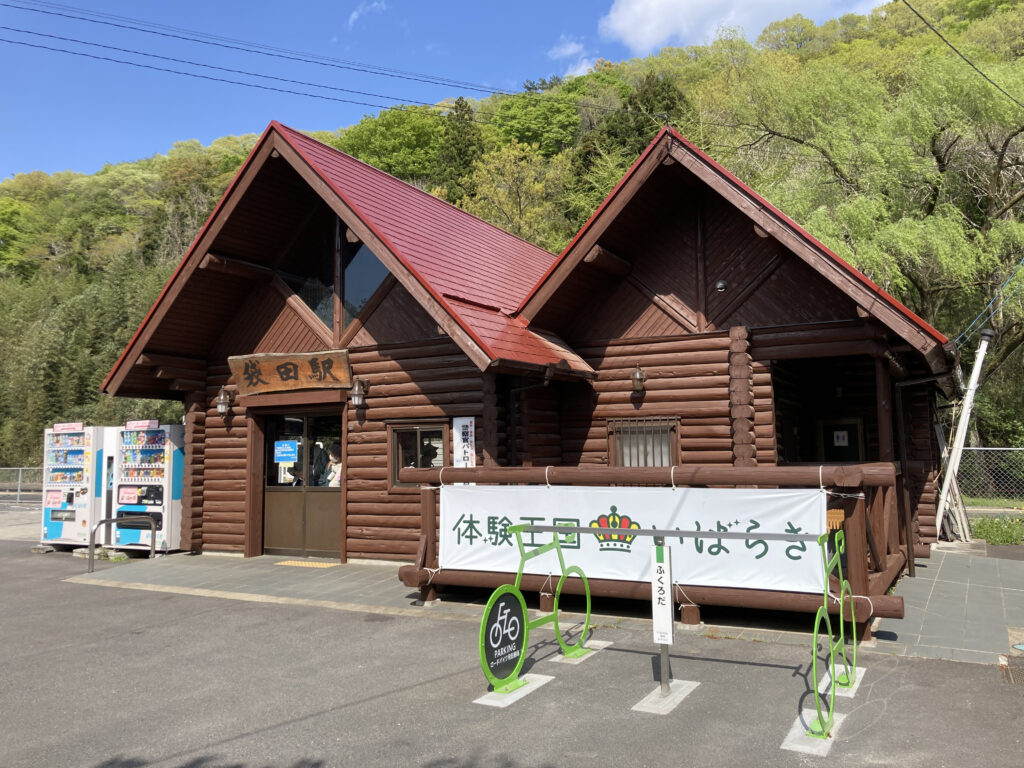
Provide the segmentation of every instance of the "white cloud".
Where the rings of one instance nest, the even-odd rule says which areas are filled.
[[[581,56],[584,51],[584,46],[580,41],[562,34],[558,43],[549,50],[547,56],[552,59],[561,59]]]
[[[356,8],[351,13],[349,17],[348,24],[349,29],[352,29],[359,18],[370,13],[381,13],[387,10],[387,6],[384,0],[362,0]]]
[[[585,74],[593,67],[595,59],[589,55],[583,43],[578,39],[562,34],[557,42],[548,52],[548,57],[553,60],[569,60],[563,73],[563,77],[572,77]]]
[[[636,55],[649,54],[666,45],[686,45],[710,42],[720,27],[741,27],[748,39],[755,39],[770,22],[787,18],[799,13],[820,23],[826,19],[838,17],[850,12],[864,14],[883,0],[718,0],[712,3],[705,0],[614,0],[611,9],[599,20],[599,30],[602,37],[623,43]]]

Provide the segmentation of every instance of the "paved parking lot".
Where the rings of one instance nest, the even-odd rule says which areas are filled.
[[[657,766],[667,762],[732,765],[808,765],[825,759],[781,748],[786,735],[811,700],[810,649],[805,636],[770,632],[761,643],[710,633],[679,632],[671,654],[673,677],[700,685],[667,716],[633,712],[632,707],[657,687],[657,652],[644,619],[603,616],[592,637],[612,645],[576,666],[555,663],[557,647],[550,630],[539,629],[526,672],[553,678],[510,707],[497,709],[473,703],[488,690],[476,656],[479,607],[467,596],[430,609],[415,605],[415,595],[397,583],[394,566],[366,565],[313,569],[277,565],[275,560],[177,556],[122,564],[98,563],[95,575],[84,577],[85,562],[66,553],[32,554],[28,541],[0,541],[0,681],[0,752],[3,766],[307,768],[341,765],[507,768],[573,765]],[[853,699],[837,699],[837,712],[846,717],[828,744],[829,758],[845,766],[1020,765],[1024,722],[1024,687],[1009,684],[997,665],[920,659],[861,649],[861,686]],[[270,575],[315,591],[314,581],[347,583],[347,600],[322,601],[279,594],[259,584]],[[189,568],[207,571],[208,586],[179,587],[142,582]]]

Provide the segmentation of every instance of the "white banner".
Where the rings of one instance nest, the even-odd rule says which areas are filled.
[[[475,417],[454,417],[452,421],[452,467],[476,467],[475,429]]]
[[[759,540],[757,534],[824,534],[826,529],[826,492],[821,489],[748,489],[662,488],[451,486],[441,487],[439,560],[440,568],[516,573],[521,560],[514,535],[507,530],[510,525],[569,525],[595,528],[595,534],[585,534],[562,546],[566,565],[579,565],[590,579],[651,581],[650,537],[600,533],[601,528],[665,529],[665,543],[672,548],[674,582],[683,584],[821,593],[825,582],[820,547],[813,541]],[[526,562],[525,573],[560,575],[556,552],[551,552]],[[670,535],[674,529],[750,533],[750,539],[684,538]],[[536,547],[551,541],[551,533],[527,533],[523,535],[524,547]]]

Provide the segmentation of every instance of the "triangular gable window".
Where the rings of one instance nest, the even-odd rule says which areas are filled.
[[[350,324],[389,274],[388,270],[368,246],[361,242],[350,242],[343,234],[346,226],[340,222],[329,225],[324,222],[319,226],[309,227],[298,240],[286,259],[280,265],[279,275],[328,328],[334,328],[335,312],[335,289],[337,285],[340,298],[341,315],[338,319],[342,330]],[[340,274],[335,274],[336,265],[340,270]]]

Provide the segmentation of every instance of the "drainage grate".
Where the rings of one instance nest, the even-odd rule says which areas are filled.
[[[1007,663],[1002,669],[1004,680],[1014,685],[1024,685],[1024,656],[1008,656]]]
[[[290,560],[288,561],[281,561],[274,563],[274,565],[283,566],[290,566],[312,568],[328,568],[337,567],[340,563],[335,563],[311,561]]]

